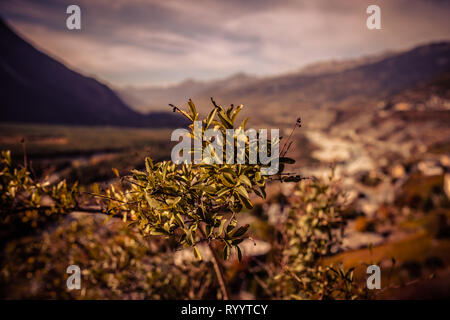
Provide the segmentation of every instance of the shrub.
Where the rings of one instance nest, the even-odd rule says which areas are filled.
[[[27,167],[26,163],[21,167],[14,166],[11,159],[10,151],[2,151],[0,158],[0,220],[1,238],[15,237],[29,233],[46,223],[59,217],[59,214],[65,213],[77,207],[77,197],[79,194],[77,183],[69,187],[65,180],[52,185],[48,182],[40,182],[35,180]]]
[[[353,269],[346,270],[340,266],[324,266],[321,259],[337,251],[342,237],[344,222],[340,214],[344,209],[345,202],[335,183],[318,181],[301,181],[294,190],[295,200],[286,223],[279,227],[280,240],[277,246],[278,262],[270,267],[269,274],[275,276],[266,278],[267,285],[273,297],[288,299],[354,299],[363,296],[364,292],[354,284]]]
[[[105,226],[104,217],[87,214],[70,216],[55,228],[44,232],[38,236],[26,237],[9,242],[3,252],[4,259],[0,271],[0,297],[12,299],[129,299],[199,299],[216,296],[218,288],[209,265],[197,262],[176,265],[169,249],[158,243],[151,244],[132,228],[128,228],[119,222],[111,221]],[[65,282],[68,276],[66,269],[69,264],[79,265],[82,271],[81,290],[67,290]],[[197,275],[204,274],[203,278]]]
[[[174,110],[182,114],[193,123],[189,126],[191,139],[201,139],[200,144],[203,150],[210,148],[212,143],[201,138],[206,130],[212,127],[226,137],[226,129],[234,129],[234,160],[232,164],[209,164],[204,162],[197,164],[176,164],[171,161],[164,161],[154,164],[150,158],[145,159],[145,171],[132,170],[132,175],[123,178],[124,184],[118,187],[111,186],[100,197],[104,200],[106,213],[123,214],[124,220],[131,219],[130,225],[135,225],[146,235],[162,236],[177,242],[180,246],[193,248],[193,253],[198,259],[202,259],[197,246],[200,242],[206,242],[210,249],[218,279],[223,291],[223,297],[227,298],[227,291],[219,260],[212,242],[223,246],[222,257],[227,260],[233,248],[240,260],[242,255],[239,245],[245,238],[249,225],[239,226],[237,217],[245,209],[254,208],[250,198],[251,192],[265,198],[265,186],[267,181],[275,176],[262,175],[263,163],[248,164],[251,141],[245,136],[245,164],[237,164],[237,141],[245,130],[247,118],[239,125],[234,124],[243,105],[236,107],[232,105],[226,109],[218,105],[212,100],[214,106],[207,118],[201,121],[201,137],[196,136],[195,124],[199,116],[191,99],[188,103],[189,108],[185,111],[173,106]],[[283,176],[284,163],[295,163],[292,159],[281,157],[280,170],[274,178],[287,181],[298,181],[300,176]],[[278,141],[273,138],[267,141],[269,155]],[[226,159],[226,150],[224,147],[222,155],[211,154]],[[261,146],[256,146],[258,154]]]

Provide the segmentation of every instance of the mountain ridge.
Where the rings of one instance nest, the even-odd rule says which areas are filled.
[[[159,94],[158,99],[165,100],[171,99],[171,103],[184,103],[188,98],[192,98],[202,112],[206,112],[210,105],[209,99],[212,95],[217,102],[227,104],[244,104],[246,107],[242,113],[263,115],[268,119],[273,118],[274,113],[283,113],[287,116],[291,111],[298,110],[304,113],[311,109],[319,113],[318,109],[362,110],[403,90],[407,89],[432,78],[443,72],[450,71],[450,42],[443,41],[418,46],[412,49],[400,52],[386,52],[375,55],[341,61],[321,62],[288,74],[259,78],[254,77],[247,81],[237,82],[233,85],[227,84],[227,78],[216,86],[212,85],[203,90],[195,92],[185,92],[179,87],[177,93],[180,97],[173,95],[164,97],[164,91],[153,90],[155,94]],[[165,92],[170,92],[171,88],[164,88]],[[233,82],[233,78],[229,78],[228,82]]]
[[[0,55],[0,82],[2,89],[0,93],[0,122],[20,122],[54,124],[83,125],[105,125],[139,127],[175,127],[183,124],[184,120],[170,113],[159,112],[146,115],[138,113],[125,104],[108,86],[97,80],[77,73],[33,46],[22,38],[10,28],[4,21],[0,19],[0,44],[2,48]]]

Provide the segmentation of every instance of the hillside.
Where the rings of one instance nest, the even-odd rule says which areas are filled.
[[[159,86],[139,87],[125,87],[116,89],[120,97],[137,111],[146,112],[156,110],[165,110],[168,102],[176,104],[180,104],[184,103],[190,98],[194,98],[203,96],[214,95],[214,92],[219,92],[225,90],[231,90],[254,83],[258,78],[242,73],[238,73],[226,78],[209,81],[201,81],[189,79],[175,85],[164,87]]]
[[[147,92],[146,98],[157,97],[160,102],[172,98],[172,103],[182,103],[187,98],[193,98],[201,110],[205,111],[209,107],[211,95],[220,103],[226,104],[233,103],[246,105],[245,113],[260,124],[282,124],[291,123],[293,118],[301,114],[307,126],[327,128],[337,120],[347,119],[348,115],[372,109],[381,101],[450,70],[450,42],[442,42],[420,46],[405,52],[388,53],[345,61],[334,61],[317,63],[292,73],[273,77],[260,78],[248,77],[232,77],[219,81],[212,81],[209,85],[191,80],[176,86],[159,89],[155,88]],[[152,110],[153,105],[140,106],[139,110]],[[135,96],[132,91],[123,90],[122,95],[126,92],[131,96]],[[172,95],[175,90],[179,95]]]
[[[131,109],[108,87],[95,79],[84,76],[71,70],[62,64],[38,50],[24,40],[0,20],[0,82],[2,90],[0,92],[0,122],[22,122],[47,124],[100,125],[166,127],[182,125],[184,120],[169,113],[154,113],[146,115],[141,114]]]

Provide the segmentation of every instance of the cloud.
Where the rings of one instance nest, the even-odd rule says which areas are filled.
[[[389,49],[401,49],[433,40],[450,39],[450,23],[447,17],[450,12],[448,2],[417,0],[377,1],[382,11],[382,30],[370,31],[365,26],[366,16],[365,10],[370,2],[357,0],[327,1],[252,0],[248,1],[176,0],[155,1],[133,0],[78,0],[82,13],[82,30],[78,32],[68,31],[65,27],[65,8],[74,1],[58,0],[45,1],[7,0],[0,3],[0,8],[5,18],[28,39],[52,55],[84,73],[93,74],[116,85],[132,84],[137,85],[170,83],[189,78],[211,79],[225,76],[241,71],[256,74],[275,74],[295,70],[308,63],[320,60],[350,57],[374,53]]]

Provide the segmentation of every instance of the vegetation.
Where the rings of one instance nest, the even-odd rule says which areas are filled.
[[[344,223],[342,213],[346,208],[347,204],[336,184],[331,177],[329,182],[317,181],[301,181],[294,190],[295,199],[286,222],[278,226],[278,240],[275,246],[277,256],[276,263],[266,266],[268,277],[266,281],[272,297],[287,299],[353,299],[367,297],[366,293],[354,282],[353,273],[353,268],[345,269],[340,265],[323,265],[323,258],[337,252],[341,241]]]
[[[217,289],[212,268],[207,264],[199,262],[188,262],[181,265],[174,264],[170,247],[161,241],[148,241],[134,228],[128,228],[116,219],[105,222],[105,216],[86,214],[70,216],[56,227],[44,232],[42,236],[30,236],[9,242],[4,250],[4,259],[0,273],[0,284],[2,297],[14,298],[69,299],[177,299],[185,298],[201,299],[207,296],[215,297]],[[67,277],[66,270],[68,264],[79,265],[82,271],[82,290],[67,290],[64,281]],[[198,274],[205,275],[199,278]]]
[[[7,237],[22,235],[31,229],[39,227],[57,214],[63,214],[77,207],[77,196],[79,192],[77,184],[68,186],[65,180],[51,186],[48,182],[37,182],[33,179],[31,174],[26,165],[20,168],[13,166],[10,153],[9,151],[2,151],[0,161],[0,227],[2,240]]]
[[[425,266],[446,264],[448,260],[439,260],[447,251],[448,244],[443,211],[448,201],[435,191],[437,182],[430,185],[430,194],[423,194],[424,199],[433,198],[433,211],[427,216],[414,215],[401,226],[404,230],[427,230],[422,235],[410,234],[423,246],[411,245],[409,238],[392,245],[382,245],[369,250],[342,251],[341,242],[346,221],[345,213],[351,211],[336,182],[302,178],[284,172],[285,165],[293,163],[292,159],[284,157],[291,144],[287,141],[282,149],[282,164],[280,174],[268,177],[261,174],[262,164],[175,164],[170,161],[152,161],[149,157],[127,176],[122,176],[123,168],[112,170],[119,179],[109,182],[106,187],[55,180],[39,179],[26,159],[20,166],[7,150],[2,152],[0,162],[0,222],[1,240],[0,279],[2,297],[31,298],[76,298],[183,299],[228,298],[231,293],[235,297],[243,292],[258,298],[297,299],[355,299],[372,297],[365,288],[365,270],[360,264],[385,263],[395,256],[401,268],[392,274],[396,281],[408,281],[403,268],[414,271],[410,251],[427,252],[427,259],[419,262]],[[215,126],[219,130],[245,128],[246,120],[235,126],[240,107],[223,108],[215,104],[209,116],[203,120],[202,131]],[[277,224],[269,224],[259,212],[266,196],[268,186],[268,194],[275,203],[288,203],[290,208],[286,220],[281,219]],[[67,264],[78,264],[83,271],[82,291],[68,291],[64,284]],[[247,255],[244,242],[250,234],[270,243],[271,250],[262,256]],[[298,182],[288,196],[272,194],[273,186],[288,181]],[[173,107],[191,121],[199,120],[194,104],[190,102],[187,112]],[[374,218],[370,229],[365,221],[357,219],[360,231],[375,230],[382,221]],[[178,251],[189,248],[196,259],[180,261],[176,259]],[[382,283],[388,283],[391,275],[383,273]],[[203,141],[203,149],[211,142]],[[244,153],[249,156],[248,143]],[[439,240],[439,246],[430,246]]]
[[[139,149],[148,148],[150,145],[159,152],[164,150],[168,151],[167,155],[170,155],[171,144],[169,144],[171,129],[148,129],[130,128],[104,127],[72,126],[26,124],[0,123],[0,147],[2,150],[9,149],[15,157],[23,156],[23,149],[19,142],[24,138],[26,142],[26,154],[35,159],[40,156],[75,155],[91,154],[97,152],[117,152],[128,149]]]
[[[125,220],[131,219],[131,223],[125,228],[117,221],[107,228],[105,216],[85,213],[65,220],[54,229],[44,232],[42,237],[31,236],[8,242],[4,250],[4,259],[0,273],[0,282],[5,290],[14,285],[14,279],[27,279],[33,283],[32,290],[19,293],[23,297],[58,298],[133,298],[174,299],[182,297],[200,299],[206,295],[215,297],[217,288],[221,289],[219,297],[227,298],[227,288],[222,270],[223,265],[214,251],[219,247],[223,247],[223,258],[229,258],[232,246],[240,257],[238,246],[246,236],[248,225],[238,227],[235,211],[227,216],[225,211],[215,212],[212,216],[221,222],[210,226],[200,210],[189,215],[175,211],[173,206],[165,207],[166,212],[159,214],[159,209],[171,202],[167,196],[157,208],[149,206],[155,203],[143,194],[140,206],[136,197],[127,198],[127,194],[137,195],[142,181],[133,176],[126,184],[132,189],[121,191],[111,186],[106,192],[106,211],[111,215],[122,215]],[[269,267],[268,274],[275,272],[275,277],[268,276],[264,279],[265,287],[270,289],[272,298],[318,299],[343,298],[347,299],[361,297],[361,293],[353,283],[352,271],[321,265],[322,257],[327,256],[339,242],[339,229],[342,225],[340,196],[335,186],[315,181],[302,181],[295,189],[296,201],[285,223],[280,224],[279,234],[283,235],[276,246],[280,259]],[[76,188],[68,189],[65,183],[44,187],[32,180],[26,168],[13,168],[8,151],[3,153],[2,188],[4,197],[11,195],[11,189],[16,188],[18,194],[35,198],[44,193],[54,203],[45,207],[39,202],[29,202],[22,195],[21,210],[12,212],[12,202],[2,201],[2,225],[9,225],[11,217],[19,213],[18,217],[28,216],[20,222],[34,225],[43,216],[85,209],[76,203],[81,197]],[[209,243],[214,259],[214,267],[218,275],[218,282],[211,278],[209,264],[194,261],[181,264],[174,263],[172,251],[180,245],[193,247],[195,256],[200,257],[196,247],[201,242]],[[91,290],[77,293],[67,291],[62,284],[67,263],[83,265],[83,284]],[[171,219],[174,224],[167,232],[167,219],[163,220],[172,209],[181,217]],[[241,209],[251,201],[237,196]],[[164,163],[153,165],[153,170],[163,167]],[[147,160],[149,172],[153,172],[151,161]],[[146,240],[146,235],[163,235]],[[56,256],[64,258],[57,262],[51,259]],[[200,273],[207,275],[199,279],[196,275]],[[136,208],[141,208],[141,219]],[[199,189],[195,188],[192,194],[196,195]],[[163,174],[156,170],[155,176]],[[201,196],[209,197],[204,191]],[[133,172],[140,178],[139,172]],[[197,227],[191,227],[197,221]],[[67,199],[63,203],[59,199]],[[190,234],[188,241],[186,233]]]
[[[200,252],[196,246],[201,242],[206,242],[210,250],[224,299],[229,298],[219,258],[212,243],[223,246],[222,253],[223,259],[228,259],[233,248],[240,261],[242,254],[239,244],[245,239],[249,225],[239,226],[237,218],[244,208],[249,209],[253,207],[250,197],[251,192],[264,198],[266,181],[272,177],[262,174],[262,164],[236,164],[237,148],[234,153],[235,161],[231,164],[185,164],[177,165],[170,161],[165,161],[154,164],[150,158],[146,158],[145,163],[146,171],[133,170],[131,176],[125,178],[125,187],[121,189],[111,186],[101,198],[106,199],[106,212],[116,214],[124,214],[124,220],[130,219],[144,234],[163,236],[170,238],[185,247],[192,247],[194,256],[202,260]],[[225,137],[226,129],[235,129],[233,139],[237,141],[239,133],[245,131],[246,119],[238,126],[234,125],[242,105],[236,108],[232,105],[226,110],[214,102],[214,108],[202,122],[202,134],[212,126],[219,130]],[[199,115],[193,102],[189,100],[189,108],[187,112],[174,107],[174,111],[180,112],[193,123],[198,120]],[[294,163],[293,159],[281,158],[281,171],[276,174],[279,180],[300,181],[300,176],[283,176],[284,163]],[[249,163],[250,142],[247,136],[245,147],[246,163]],[[202,140],[202,150],[206,149],[212,142]],[[194,124],[190,125],[192,139],[199,139],[194,133]],[[268,140],[269,152],[274,143],[280,142]],[[223,160],[227,151],[223,150]]]

